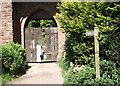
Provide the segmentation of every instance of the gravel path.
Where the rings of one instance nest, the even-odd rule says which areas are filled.
[[[28,65],[32,67],[29,69],[28,69],[27,73],[23,75],[14,81],[13,81],[9,84],[63,84],[63,79],[61,70],[57,64],[55,63],[29,63]]]

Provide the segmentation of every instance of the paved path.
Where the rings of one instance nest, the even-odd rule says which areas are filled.
[[[62,75],[61,70],[57,64],[55,63],[30,63],[27,65],[31,66],[30,70],[29,68],[26,74],[24,75],[23,75],[14,81],[13,81],[9,84],[63,84],[63,79]]]

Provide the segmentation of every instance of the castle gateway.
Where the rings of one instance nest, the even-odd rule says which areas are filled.
[[[53,20],[54,24],[54,26],[58,28],[57,34],[58,32],[58,43],[57,41],[58,45],[58,52],[57,59],[58,59],[62,56],[63,52],[64,43],[65,39],[65,35],[62,31],[61,32],[59,28],[60,28],[58,23],[54,16],[55,16],[55,14],[59,12],[57,8],[56,9],[58,2],[11,2],[8,0],[9,1],[4,1],[0,3],[1,4],[0,7],[1,14],[0,15],[1,19],[0,17],[0,25],[1,29],[0,34],[0,44],[5,44],[11,41],[15,41],[13,42],[21,44],[24,48],[25,46],[25,32],[29,22],[32,20]]]

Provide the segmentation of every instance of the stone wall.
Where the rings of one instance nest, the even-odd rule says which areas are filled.
[[[13,35],[12,22],[12,3],[8,1],[9,2],[1,2],[0,5],[0,14],[1,12],[0,17],[0,44],[5,44],[10,41],[13,41]]]
[[[59,27],[58,34],[58,50],[57,61],[59,62],[64,55],[64,51],[65,39],[65,34]]]

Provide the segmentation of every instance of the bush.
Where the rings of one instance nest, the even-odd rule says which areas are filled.
[[[87,83],[85,82],[91,82],[92,80],[92,83],[94,78],[95,80],[95,69],[88,66],[89,67],[86,67],[82,69],[78,72],[74,72],[70,70],[71,71],[68,71],[65,75],[65,80],[64,81],[65,85],[68,85],[69,86],[69,84],[79,85],[83,86],[81,85],[86,85]]]
[[[59,63],[60,68],[61,67],[63,71],[68,71],[68,70],[70,67],[70,63],[67,58],[65,58],[61,59],[61,61]]]
[[[99,38],[98,36],[100,47],[100,57],[102,57],[102,59],[110,60],[115,62],[119,64],[117,65],[120,66],[120,58],[119,60],[120,54],[120,40],[120,26],[119,22],[120,14],[119,16],[120,10],[120,4],[116,2],[106,3],[108,2],[98,2],[100,3],[93,2],[89,3],[85,2],[62,2],[58,7],[60,11],[61,12],[57,15],[56,15],[61,25],[64,29],[66,33],[66,45],[65,43],[66,51],[66,58],[76,64],[85,65],[89,64],[89,62],[93,59],[94,55],[94,38],[91,36],[85,36],[84,33],[89,31],[94,30],[94,27],[98,27],[99,29]]]
[[[68,59],[69,63],[70,61],[77,65],[84,65],[87,67],[82,70],[76,73],[74,73],[71,71],[66,73],[65,78],[65,83],[67,84],[71,83],[72,84],[86,85],[95,86],[114,85],[119,85],[120,79],[120,74],[118,69],[120,68],[120,26],[119,21],[120,17],[119,12],[120,14],[120,4],[117,2],[98,2],[100,3],[94,2],[89,3],[87,2],[62,2],[58,7],[60,11],[60,13],[56,15],[61,25],[64,29],[66,33],[66,41],[65,45],[66,57]],[[86,32],[93,30],[94,30],[94,27],[98,27],[99,29],[99,34],[98,38],[100,46],[100,56],[101,63],[100,65],[101,77],[98,81],[95,77],[95,69],[94,48],[94,40],[93,36],[86,36],[85,33]]]
[[[116,30],[109,32],[112,34],[109,34],[105,37],[108,39],[104,42],[106,43],[101,43],[100,46],[100,57],[101,55],[102,59],[105,59],[113,62],[116,63],[117,68],[118,67],[120,67],[120,28],[117,28]]]
[[[26,57],[25,49],[22,48],[21,45],[12,43],[8,43],[8,44],[2,46],[2,60],[3,72],[8,73],[15,75],[20,75],[24,73],[25,73],[26,69],[26,59],[25,55]]]
[[[12,75],[8,73],[2,73],[2,84],[5,84],[8,83],[8,82],[13,80],[16,79],[16,76]],[[5,85],[1,85],[3,86]]]
[[[114,63],[109,61],[104,60],[102,61],[101,62],[101,70],[100,68],[101,72],[101,76],[100,79],[96,79],[95,70],[95,68],[90,68],[92,67],[87,66],[79,71],[80,72],[74,72],[71,70],[70,70],[64,74],[64,75],[65,81],[64,79],[65,86],[73,85],[73,84],[77,86],[77,85],[80,86],[85,86],[83,85],[88,86],[109,86],[113,85],[111,86],[116,86],[120,85],[120,76],[118,72],[119,72],[116,68]]]

